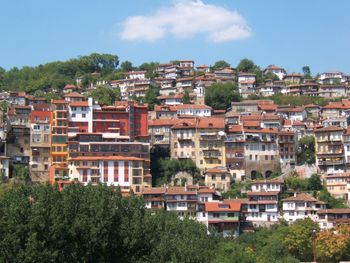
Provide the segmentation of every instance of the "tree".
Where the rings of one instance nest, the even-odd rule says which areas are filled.
[[[11,168],[12,172],[10,177],[16,178],[26,182],[30,181],[30,174],[28,166],[18,164],[14,164]]]
[[[159,92],[160,88],[157,86],[150,86],[150,88],[146,91],[145,96],[143,100],[143,102],[148,103],[148,106],[149,110],[153,110],[155,105],[159,105],[159,101],[157,97],[160,95]]]
[[[220,61],[216,61],[212,67],[213,70],[217,70],[221,69],[228,68],[231,66],[229,63],[224,60],[218,60]]]
[[[246,245],[233,241],[229,240],[227,241],[221,242],[218,244],[216,254],[213,263],[255,263],[256,261],[255,253],[254,253],[253,249]]]
[[[313,191],[319,191],[323,189],[323,187],[320,176],[318,174],[314,174],[309,178],[308,179],[308,190]]]
[[[159,63],[157,62],[150,62],[148,63],[144,63],[142,64],[138,67],[140,71],[141,70],[146,71],[146,77],[149,78],[153,79],[154,78],[158,75],[156,71],[159,65]]]
[[[129,61],[125,61],[121,63],[120,68],[122,72],[128,72],[133,70],[133,66],[131,62]]]
[[[314,164],[315,162],[315,140],[314,136],[308,135],[310,136],[305,136],[300,139],[299,142],[299,148],[297,154],[297,160],[298,164],[302,165],[303,164]]]
[[[311,261],[313,258],[313,233],[319,231],[319,227],[317,223],[313,222],[310,218],[307,218],[302,220],[298,220],[289,227],[285,236],[283,242],[286,246],[288,250],[293,256],[301,261]]]
[[[93,90],[86,95],[87,97],[91,97],[96,101],[98,101],[98,103],[106,105],[112,105],[115,101],[120,100],[120,90],[116,89],[112,89],[104,86],[97,86],[96,89]]]
[[[271,79],[272,81],[276,81],[279,80],[278,76],[272,72],[270,71],[266,73],[263,75],[264,80]]]
[[[318,199],[321,201],[325,202],[331,208],[344,208],[348,207],[344,204],[344,200],[340,199],[337,199],[332,196],[328,191],[326,187],[324,187],[318,194]]]
[[[240,97],[238,92],[238,88],[236,84],[226,83],[216,83],[211,85],[211,86],[207,88],[205,96],[205,104],[217,109],[225,110],[231,106],[231,102],[236,101],[240,101]]]
[[[186,89],[184,92],[183,100],[183,104],[187,104],[191,103],[190,94],[189,90]]]
[[[264,77],[262,72],[259,66],[256,65],[253,61],[246,58],[244,59],[242,59],[236,68],[237,72],[254,73],[256,76],[256,81],[257,85],[262,84],[264,81]]]
[[[303,66],[302,69],[303,72],[304,78],[309,79],[311,79],[312,78],[311,73],[310,67],[308,66]]]
[[[212,258],[216,240],[210,232],[209,236],[205,225],[189,219],[180,220],[175,214],[163,212],[150,213],[146,210],[142,199],[134,195],[127,197],[122,197],[119,188],[115,188],[104,185],[90,186],[83,186],[79,184],[67,185],[61,193],[56,186],[46,185],[14,187],[0,196],[0,260],[6,262],[130,262],[210,262]]]
[[[315,240],[316,246],[317,259],[321,262],[334,262],[345,261],[349,259],[350,255],[350,226],[340,226],[335,229],[322,231],[317,235]]]

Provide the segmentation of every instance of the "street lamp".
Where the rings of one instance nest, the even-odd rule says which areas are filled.
[[[312,231],[312,248],[313,258],[313,262],[317,262],[316,257],[315,244],[316,246],[316,231],[314,228]]]

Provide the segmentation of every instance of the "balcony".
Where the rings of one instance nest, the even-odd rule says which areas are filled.
[[[222,156],[221,152],[217,151],[213,150],[215,151],[206,150],[202,152],[204,153],[203,154],[204,158],[218,158]]]
[[[189,136],[181,135],[176,138],[180,141],[190,141],[194,138],[191,136]]]
[[[344,161],[342,160],[328,160],[322,161],[324,160],[319,160],[318,163],[320,165],[343,165],[344,163]]]

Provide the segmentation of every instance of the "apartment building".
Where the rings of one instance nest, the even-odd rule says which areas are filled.
[[[316,221],[318,217],[317,216],[317,211],[322,209],[326,209],[326,203],[319,201],[310,195],[306,193],[294,193],[294,195],[286,198],[282,200],[282,208],[283,218],[288,222],[293,222],[299,219],[304,219],[308,217],[314,221]]]
[[[30,114],[32,110],[31,106],[13,105],[9,106],[7,114],[8,121],[7,144],[7,152],[10,157],[10,164],[20,164],[27,165],[29,164],[31,148],[30,150]]]
[[[164,209],[166,208],[165,203],[165,197],[166,187],[148,187],[142,189],[142,195],[145,203],[145,207],[148,209],[153,209],[155,210]]]
[[[345,167],[347,171],[350,171],[350,127],[348,127],[345,131],[343,135],[344,153],[344,157]]]
[[[37,104],[31,113],[30,120],[31,118],[30,133],[30,146],[31,150],[30,157],[29,167],[32,181],[37,182],[42,182],[49,181],[50,152],[51,142],[50,143],[51,123],[51,111],[49,105],[42,104],[39,108]]]
[[[244,73],[240,72],[242,73],[238,73],[238,82],[239,92],[243,98],[247,98],[250,95],[255,94],[256,90],[256,75],[252,73]]]
[[[155,119],[151,121],[149,121],[148,127],[149,125],[149,130],[150,142],[151,146],[153,146],[170,147],[171,139],[171,127],[179,120],[173,119]]]
[[[245,148],[245,141],[243,131],[243,126],[235,124],[237,125],[226,125],[226,134],[225,147],[226,167],[229,169],[231,173],[236,175],[237,179],[243,180],[245,173],[244,171],[245,167],[244,163],[245,155],[244,146]]]
[[[208,202],[204,203],[204,208],[200,210],[197,214],[197,220],[203,223],[208,227],[214,227],[220,233],[225,237],[232,236],[238,237],[240,230],[241,202],[234,200],[225,200],[220,202]]]
[[[244,129],[245,137],[245,165],[246,177],[253,179],[256,179],[258,172],[267,178],[271,176],[272,172],[276,170],[280,167],[279,152],[278,145],[278,141],[277,137],[278,133],[277,129],[273,128],[268,129],[264,128],[263,129],[253,130]]]
[[[324,174],[322,177],[324,184],[328,191],[333,197],[342,199],[347,200],[348,200],[348,193],[347,182],[350,178],[350,173],[346,172],[348,173],[340,173],[328,174],[330,175]]]
[[[342,224],[349,225],[350,223],[350,209],[344,208],[339,208],[335,209],[322,209],[317,211],[319,228],[324,229],[332,229],[338,226],[339,225],[344,225]]]
[[[202,170],[207,169],[214,168],[218,166],[226,166],[225,149],[225,131],[224,118],[216,117],[211,117],[209,118],[199,118],[197,121],[195,137],[195,148],[196,164],[198,168]]]
[[[165,194],[166,208],[167,211],[175,213],[181,218],[183,218],[187,216],[192,218],[196,218],[197,204],[198,201],[196,187],[192,188],[186,186],[183,187],[168,187]]]
[[[284,183],[283,179],[275,178],[276,179],[265,180],[257,180],[252,183],[251,187],[251,191],[247,192],[248,199],[247,206],[246,221],[250,222],[254,225],[269,225],[278,222],[279,216],[279,212],[278,205],[279,195],[282,190]]]
[[[282,131],[278,132],[278,141],[280,158],[281,166],[285,166],[288,165],[293,166],[297,163],[296,162],[297,138],[296,133],[292,131],[284,130],[286,131]]]
[[[68,166],[70,181],[78,181],[85,185],[89,183],[93,184],[104,183],[110,186],[119,186],[123,192],[128,192],[132,190],[136,193],[141,192],[141,188],[151,187],[151,175],[149,174],[149,170],[145,171],[143,170],[145,159],[125,156],[81,156],[70,158]]]
[[[331,126],[314,130],[315,136],[316,163],[321,172],[330,173],[340,172],[344,172],[345,167],[344,156],[344,148],[342,140],[344,129],[334,126]]]
[[[282,80],[286,74],[286,73],[285,69],[274,65],[269,65],[265,70],[264,68],[264,72],[265,74],[270,72],[276,75],[279,79],[280,80]]]
[[[218,167],[208,169],[204,171],[205,186],[212,187],[221,191],[225,192],[230,189],[231,184],[234,180],[231,174],[227,168],[218,166]]]

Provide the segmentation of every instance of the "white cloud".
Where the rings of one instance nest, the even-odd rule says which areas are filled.
[[[121,39],[131,41],[135,40],[148,41],[153,41],[161,39],[167,34],[172,34],[177,38],[188,38],[200,33],[206,36],[209,41],[214,42],[221,42],[247,38],[251,36],[251,31],[243,17],[236,11],[232,11],[220,6],[214,5],[206,4],[201,1],[191,1],[175,1],[171,7],[158,9],[153,15],[145,16],[135,16],[127,18],[122,25]]]

